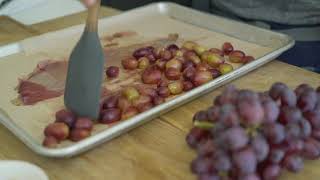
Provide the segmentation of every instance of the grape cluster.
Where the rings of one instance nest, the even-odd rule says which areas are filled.
[[[213,105],[204,111],[197,112],[193,117],[194,126],[186,137],[186,140],[190,147],[196,150],[198,155],[196,159],[191,163],[191,169],[193,173],[197,174],[199,180],[276,180],[284,169],[295,173],[300,171],[303,167],[303,159],[313,160],[320,157],[320,87],[316,90],[306,84],[299,85],[294,91],[290,89],[283,83],[274,83],[269,91],[257,93],[249,90],[238,90],[232,85],[227,87],[222,94],[218,96],[214,99]]]

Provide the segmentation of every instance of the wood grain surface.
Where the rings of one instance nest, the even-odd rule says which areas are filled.
[[[5,16],[0,16],[0,45],[20,40],[26,38],[31,37],[38,34],[38,32],[30,27],[25,26],[22,24],[9,17]]]
[[[190,173],[189,164],[196,154],[188,148],[185,142],[185,136],[192,125],[191,120],[194,112],[206,108],[212,103],[212,99],[224,88],[222,87],[150,122],[136,129],[90,151],[74,158],[68,159],[55,159],[45,158],[35,154],[30,150],[11,133],[4,127],[0,125],[0,159],[7,160],[24,160],[35,164],[43,168],[52,180],[87,180],[124,179],[132,180],[175,179],[187,180],[197,179]],[[266,90],[273,83],[277,81],[282,81],[293,87],[301,83],[308,83],[314,86],[320,85],[320,75],[283,63],[274,61],[252,72],[247,75],[232,82],[238,87],[256,90]],[[294,174],[284,173],[280,179],[287,180],[316,180],[320,179],[320,171],[318,170],[320,161],[314,161],[312,162],[306,162],[304,170],[299,174]],[[47,27],[45,22],[36,26],[40,29],[34,28],[40,32],[47,32],[52,29],[58,30],[54,28],[55,21],[50,21]],[[60,29],[74,24],[73,18],[77,19],[77,15],[73,15],[70,21],[67,17],[57,20],[64,24],[59,26]],[[79,13],[79,18],[83,15]]]

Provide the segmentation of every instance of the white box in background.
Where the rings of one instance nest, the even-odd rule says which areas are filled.
[[[6,15],[22,23],[22,24],[29,25],[45,21],[72,14],[85,10],[85,7],[77,0],[13,0],[4,8],[0,10],[0,15]]]

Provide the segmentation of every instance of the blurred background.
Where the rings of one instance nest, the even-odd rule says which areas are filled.
[[[125,10],[132,9],[132,8],[148,4],[154,2],[161,2],[158,0],[102,0],[104,5],[107,5],[118,9]],[[173,2],[181,4],[187,6],[191,6],[192,2],[192,0],[171,0],[171,2]],[[200,0],[199,0],[197,1],[202,1]]]

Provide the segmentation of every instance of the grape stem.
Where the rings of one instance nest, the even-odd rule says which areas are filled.
[[[214,123],[203,121],[194,121],[194,126],[202,129],[211,129],[215,127]]]

